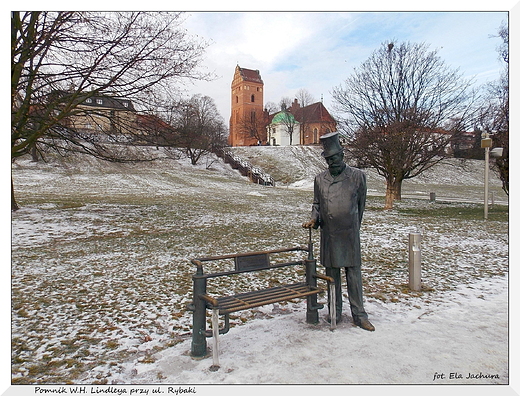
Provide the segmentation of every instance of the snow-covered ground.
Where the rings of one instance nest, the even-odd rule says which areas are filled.
[[[157,353],[155,364],[128,362],[125,369],[116,379],[122,383],[249,384],[459,384],[507,384],[509,380],[508,363],[508,311],[507,278],[497,277],[458,287],[455,291],[440,294],[426,305],[422,298],[413,299],[413,305],[387,304],[370,298],[365,307],[377,331],[368,332],[354,326],[348,316],[333,332],[324,320],[318,325],[305,324],[305,304],[283,308],[277,306],[261,309],[266,318],[249,322],[220,337],[220,370],[211,372],[212,358],[195,361],[189,355],[189,341]],[[489,377],[480,378],[480,373]],[[468,378],[471,374],[479,378]],[[213,346],[210,338],[208,345]]]
[[[370,333],[353,326],[349,317],[332,333],[325,323],[315,326],[305,324],[305,303],[282,304],[246,311],[232,319],[232,329],[220,338],[220,370],[211,372],[212,357],[196,361],[189,356],[191,316],[184,308],[191,298],[191,257],[284,247],[305,243],[305,233],[299,225],[308,218],[312,193],[307,189],[312,173],[301,175],[276,188],[253,185],[223,163],[214,163],[210,169],[191,166],[183,160],[131,165],[105,164],[85,159],[59,166],[54,162],[35,164],[23,159],[13,165],[13,179],[22,209],[12,215],[12,383],[141,384],[429,384],[506,384],[513,381],[510,372],[508,260],[509,242],[507,212],[497,209],[486,223],[481,219],[481,205],[405,200],[393,212],[382,211],[380,179],[369,177],[369,199],[363,225],[364,268],[366,308],[377,331]],[[416,231],[423,233],[423,293],[407,290],[407,234]],[[456,194],[474,201],[476,172],[482,162],[470,163],[466,171],[455,171],[456,179],[438,184],[437,196]],[[262,282],[249,276],[237,288]],[[300,168],[302,155],[292,166]],[[426,194],[432,185],[427,184],[421,192]],[[433,171],[446,175],[446,169]],[[492,388],[498,392],[509,387]],[[289,279],[295,274],[282,274]]]

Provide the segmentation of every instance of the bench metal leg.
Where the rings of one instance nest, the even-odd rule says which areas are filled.
[[[191,354],[193,357],[200,358],[205,357],[207,352],[206,333],[206,302],[200,297],[206,293],[206,279],[202,277],[202,268],[199,268],[196,275],[193,276],[193,328],[191,350]]]

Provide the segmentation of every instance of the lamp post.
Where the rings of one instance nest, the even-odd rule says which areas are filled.
[[[484,185],[484,219],[488,220],[488,206],[489,184],[489,161],[490,155],[495,158],[500,158],[503,154],[503,148],[499,147],[492,150],[490,150],[492,144],[492,140],[489,136],[489,133],[483,133],[481,141],[481,148],[485,148],[485,162]]]

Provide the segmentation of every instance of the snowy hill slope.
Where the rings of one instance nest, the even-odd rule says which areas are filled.
[[[250,147],[234,147],[228,149],[273,177],[278,187],[294,188],[312,191],[314,176],[326,169],[326,164],[321,155],[321,146],[252,146]],[[428,199],[430,192],[435,192],[438,199],[459,199],[463,201],[482,202],[484,186],[484,161],[470,160],[447,159],[417,177],[403,181],[402,196]],[[180,178],[188,178],[199,177],[198,172],[213,171],[213,175],[226,178],[231,181],[244,181],[248,180],[213,154],[200,160],[196,166],[191,165],[188,159],[180,157],[176,159],[168,152],[149,147],[141,147],[134,149],[149,156],[156,156],[158,160],[147,164],[144,168],[160,172],[175,173]],[[45,162],[33,163],[28,159],[19,159],[14,165],[14,170],[22,162],[25,169],[41,170],[39,177],[44,177],[48,169],[56,170],[65,175],[71,172],[77,167],[99,173],[111,173],[123,168],[121,164],[111,163],[87,156],[74,156],[63,158],[48,154]],[[384,195],[386,187],[385,179],[372,169],[363,169],[367,176],[368,191],[369,195]],[[495,172],[490,171],[490,190],[494,195],[495,202],[507,205],[508,197],[502,189],[500,180]],[[137,163],[133,168],[141,168],[144,166]],[[30,179],[35,178],[34,172],[31,172]],[[165,180],[158,180],[157,184],[162,184]]]
[[[256,147],[235,147],[230,150],[262,169],[273,177],[278,185],[292,187],[312,189],[314,176],[326,168],[325,162],[321,156],[321,146],[280,146],[276,147],[268,146]],[[484,162],[477,160],[468,160],[448,159],[415,178],[403,181],[403,195],[421,195],[428,198],[430,192],[436,192],[438,198],[462,198],[470,200],[483,200],[484,172]],[[376,173],[373,169],[363,169],[367,175],[368,191],[375,195],[384,194],[386,186],[384,178]],[[501,182],[495,173],[490,171],[490,191],[494,192],[496,201],[507,202],[507,196],[501,188]]]

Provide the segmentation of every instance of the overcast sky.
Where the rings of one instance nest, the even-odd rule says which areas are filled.
[[[332,111],[331,90],[340,84],[386,40],[428,43],[431,50],[438,49],[441,57],[450,68],[458,69],[467,78],[474,78],[478,84],[497,79],[503,65],[498,57],[497,47],[502,41],[496,36],[501,23],[508,20],[508,12],[460,12],[301,12],[188,12],[184,26],[189,33],[198,35],[210,42],[203,66],[218,76],[213,82],[200,82],[191,88],[191,92],[209,96],[214,99],[221,114],[227,122],[230,114],[230,86],[236,65],[250,69],[258,69],[264,82],[264,102],[278,103],[282,97],[292,97],[301,88],[306,88],[318,102],[323,94],[324,105]]]

